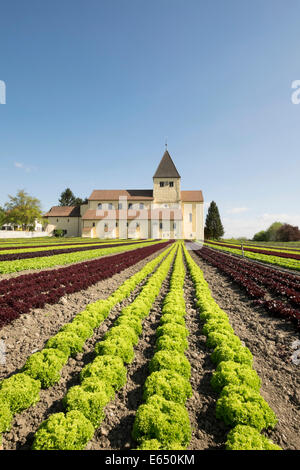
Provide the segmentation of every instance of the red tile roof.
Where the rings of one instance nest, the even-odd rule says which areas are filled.
[[[45,215],[44,213],[44,217],[80,217],[80,206],[53,206]]]
[[[128,200],[153,200],[153,190],[94,190],[88,200],[104,201],[117,200],[121,197],[127,197]]]
[[[202,191],[200,190],[194,190],[190,191],[181,191],[181,198],[182,202],[202,202],[204,201]]]

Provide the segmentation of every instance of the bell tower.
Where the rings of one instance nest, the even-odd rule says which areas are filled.
[[[169,153],[168,150],[166,150],[155,173],[153,177],[153,190],[154,204],[160,204],[158,205],[168,204],[170,205],[179,204],[181,200],[181,196],[180,183],[181,178]]]

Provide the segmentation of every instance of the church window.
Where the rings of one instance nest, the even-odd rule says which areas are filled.
[[[164,182],[161,181],[160,183],[160,187],[164,187]]]
[[[172,181],[169,182],[169,187],[173,187],[174,186],[174,182]]]
[[[132,209],[133,204],[131,203],[128,204],[128,209]]]

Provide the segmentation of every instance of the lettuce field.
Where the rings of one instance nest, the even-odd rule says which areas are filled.
[[[267,249],[251,246],[244,248],[248,256],[241,257],[239,246],[207,243],[202,248],[188,242],[169,240],[97,240],[76,239],[64,240],[43,239],[32,242],[2,242],[0,247],[0,445],[2,450],[192,450],[300,450],[299,420],[300,400],[299,366],[300,362],[300,298],[299,253],[293,250]],[[257,255],[263,261],[257,264]]]

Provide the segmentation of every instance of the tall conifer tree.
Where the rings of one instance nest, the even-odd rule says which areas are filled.
[[[218,239],[224,235],[224,229],[221,220],[218,208],[215,202],[213,200],[208,208],[208,212],[206,218],[206,222],[204,231],[205,237],[205,238],[209,238]]]

